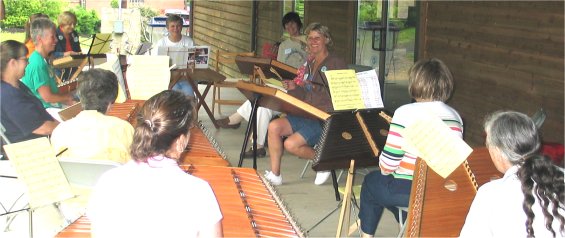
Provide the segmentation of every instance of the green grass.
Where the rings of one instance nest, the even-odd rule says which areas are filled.
[[[1,32],[0,33],[0,42],[2,42],[8,40],[14,40],[22,42],[22,44],[25,39],[25,32],[20,32],[12,33],[3,31]]]
[[[399,44],[403,44],[407,43],[412,42],[415,40],[415,27],[410,27],[401,30],[398,37],[398,42]]]

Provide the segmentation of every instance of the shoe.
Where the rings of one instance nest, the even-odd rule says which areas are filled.
[[[315,184],[315,185],[319,185],[323,184],[327,181],[331,174],[330,171],[320,171],[316,173]]]
[[[257,158],[262,158],[266,156],[266,149],[264,148],[258,148],[256,154],[257,154]],[[251,149],[247,150],[249,151],[244,152],[243,158],[253,158],[253,150]]]
[[[232,129],[236,129],[240,127],[241,123],[241,122],[236,124],[230,125],[229,117],[227,117],[222,119],[216,120],[216,124],[221,128]]]
[[[264,177],[273,185],[281,185],[282,183],[282,175],[276,176],[278,175],[274,175],[271,171],[265,171],[265,173]]]

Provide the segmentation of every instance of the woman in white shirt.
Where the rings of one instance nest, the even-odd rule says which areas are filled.
[[[92,194],[88,211],[88,215],[92,222],[92,236],[97,237],[222,237],[221,214],[218,203],[209,184],[202,179],[189,175],[179,168],[178,160],[188,144],[194,109],[190,100],[180,92],[168,90],[155,95],[145,102],[138,115],[131,151],[132,160],[124,165],[109,171],[101,177]]]
[[[479,189],[473,202],[460,235],[462,237],[564,237],[565,212],[564,203],[565,199],[563,170],[555,166],[550,159],[539,154],[540,138],[535,123],[527,116],[521,113],[508,111],[509,112],[497,112],[487,118],[485,123],[486,143],[490,155],[497,170],[504,173],[504,177],[485,184]]]
[[[193,47],[194,45],[193,39],[190,37],[182,34],[183,20],[180,16],[176,15],[169,15],[166,20],[166,28],[168,32],[167,36],[160,39],[153,47],[152,55],[158,55],[158,51],[159,47]],[[187,96],[194,97],[194,91],[190,85],[187,80],[178,80],[176,84],[171,88],[175,90],[182,92]],[[183,76],[178,71],[172,71],[171,74],[171,79],[172,81]]]

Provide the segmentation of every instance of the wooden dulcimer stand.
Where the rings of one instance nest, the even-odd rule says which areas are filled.
[[[256,160],[256,141],[257,137],[256,124],[257,109],[259,106],[268,108],[272,110],[288,113],[296,115],[324,120],[330,115],[280,90],[265,85],[266,77],[276,77],[280,80],[284,79],[293,79],[296,75],[297,69],[274,60],[263,58],[241,56],[237,56],[235,60],[241,73],[251,75],[251,82],[237,81],[236,86],[246,97],[251,102],[252,108],[249,122],[246,131],[238,165],[240,167],[242,166],[244,153],[247,146],[249,136],[253,134],[253,140],[252,151],[254,151],[253,160],[253,168],[257,169]]]

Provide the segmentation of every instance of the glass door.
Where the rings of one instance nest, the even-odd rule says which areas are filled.
[[[417,1],[395,0],[382,0],[370,1],[360,0],[358,6],[358,15],[357,24],[358,28],[356,46],[356,64],[360,65],[369,66],[377,71],[379,77],[379,81],[383,90],[381,93],[385,104],[385,108],[392,112],[398,107],[411,101],[407,90],[408,84],[408,71],[413,64],[415,57],[416,41],[417,5]]]

